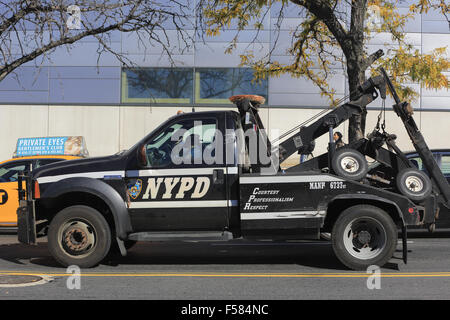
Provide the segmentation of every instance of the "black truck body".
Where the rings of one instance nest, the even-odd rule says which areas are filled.
[[[84,268],[98,264],[115,245],[124,256],[126,245],[135,241],[194,240],[229,240],[239,238],[284,240],[291,239],[319,239],[322,232],[331,233],[336,256],[347,266],[354,269],[361,269],[374,264],[383,264],[391,258],[397,243],[397,230],[402,230],[404,260],[406,261],[406,227],[433,223],[442,194],[433,182],[433,191],[424,199],[414,200],[399,191],[393,184],[398,172],[413,167],[401,154],[381,147],[385,143],[396,149],[391,136],[376,134],[348,146],[345,150],[354,150],[377,161],[380,166],[368,170],[360,180],[340,175],[332,167],[335,151],[331,140],[329,152],[287,170],[281,170],[278,163],[248,163],[250,144],[246,139],[244,131],[249,128],[257,134],[256,144],[269,156],[273,147],[266,137],[254,100],[248,98],[237,103],[239,113],[233,110],[188,113],[175,116],[169,119],[127,151],[113,156],[69,161],[45,166],[23,176],[19,181],[18,238],[23,243],[34,244],[39,235],[48,235],[50,249],[54,257],[63,265],[77,264]],[[278,159],[282,162],[292,153],[302,149],[319,136],[327,133],[376,98],[376,89],[383,95],[384,76],[380,76],[361,85],[360,99],[348,103],[334,110],[280,145]],[[200,150],[189,149],[190,158],[182,163],[170,157],[179,142],[171,138],[180,127],[187,129],[183,139],[195,130],[201,133]],[[205,131],[214,129],[214,138]],[[196,152],[210,157],[196,157]]]

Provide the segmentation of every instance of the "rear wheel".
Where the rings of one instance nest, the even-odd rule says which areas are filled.
[[[105,257],[109,251],[111,244],[111,232],[108,224],[104,217],[97,210],[86,206],[78,205],[66,208],[62,210],[55,216],[50,224],[48,234],[48,243],[49,249],[52,255],[61,265],[65,266],[76,265],[82,268],[86,268],[94,266],[101,262]]]
[[[393,255],[397,245],[397,228],[391,217],[384,211],[379,208],[368,205],[357,205],[344,210],[335,223],[332,232],[332,243],[333,249],[337,257],[343,264],[352,269],[357,270],[364,270],[371,265],[384,266]]]

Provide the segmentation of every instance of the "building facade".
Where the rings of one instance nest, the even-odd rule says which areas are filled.
[[[278,21],[278,11],[276,7],[265,17],[263,30],[258,32],[250,28],[240,32],[236,48],[231,55],[224,52],[237,29],[232,26],[218,36],[199,39],[192,48],[177,48],[176,31],[167,25],[167,34],[173,38],[172,63],[160,46],[150,43],[144,46],[136,34],[111,33],[111,47],[134,63],[130,66],[123,66],[112,54],[105,52],[98,56],[98,45],[95,39],[87,38],[74,44],[71,48],[61,47],[44,59],[38,59],[19,68],[0,83],[0,116],[2,120],[0,152],[0,160],[10,158],[19,137],[69,136],[84,136],[91,156],[108,155],[130,147],[169,117],[174,116],[179,109],[189,113],[194,106],[197,111],[234,107],[226,99],[233,94],[258,94],[266,97],[266,103],[261,110],[261,116],[268,129],[281,134],[328,107],[328,100],[320,96],[319,91],[311,82],[286,75],[270,78],[259,83],[252,82],[252,70],[239,67],[241,54],[252,53],[256,58],[268,55],[270,51],[273,59],[283,63],[293,59],[287,52],[291,44],[292,32],[298,25],[301,13],[294,5],[286,9],[280,32],[275,35],[275,26]],[[450,148],[450,143],[446,137],[450,136],[450,90],[428,90],[413,83],[420,96],[413,104],[416,120],[431,148]],[[447,20],[437,11],[430,10],[427,14],[418,14],[405,26],[409,41],[422,52],[428,52],[438,47],[448,46],[446,55],[450,55],[450,27]],[[404,150],[411,150],[412,146],[398,118],[390,109],[387,113],[387,130],[398,134],[398,145]],[[341,67],[337,66],[335,74],[329,82],[339,98],[348,94],[347,80]],[[368,51],[373,52],[384,47],[390,40],[390,34],[379,34],[369,42]],[[381,104],[380,99],[370,106],[367,127],[370,132],[375,125]],[[317,143],[317,154],[326,149],[327,137],[321,137]],[[409,1],[399,3],[400,10],[408,11]],[[347,128],[343,124],[339,129],[346,138]],[[298,156],[289,162],[298,162]]]

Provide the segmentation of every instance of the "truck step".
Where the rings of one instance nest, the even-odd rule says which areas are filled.
[[[129,240],[140,241],[184,241],[207,240],[223,240],[225,241],[233,239],[232,233],[227,231],[207,231],[201,232],[197,231],[187,232],[186,231],[180,232],[142,232],[130,234],[128,237]]]

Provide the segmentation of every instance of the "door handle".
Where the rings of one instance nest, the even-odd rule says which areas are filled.
[[[214,169],[213,172],[213,184],[223,184],[224,182],[224,170],[222,169]]]

